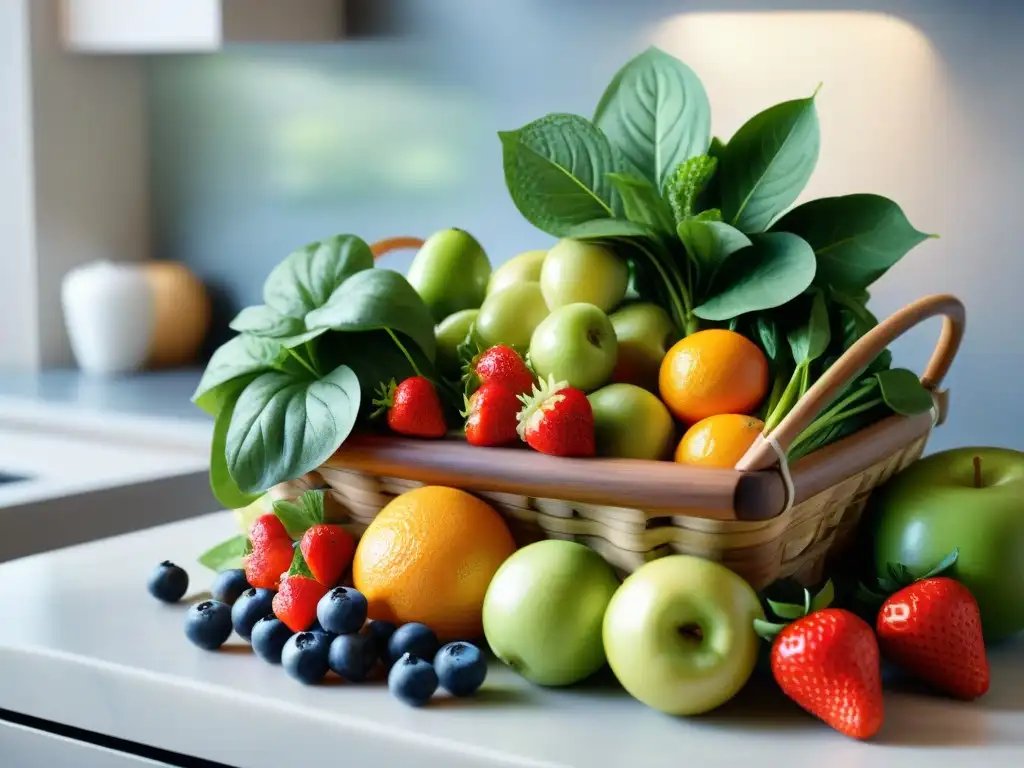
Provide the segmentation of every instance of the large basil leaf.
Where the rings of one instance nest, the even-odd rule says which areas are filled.
[[[682,221],[677,225],[677,233],[685,248],[689,257],[698,267],[702,281],[706,285],[710,284],[721,267],[732,254],[752,244],[750,238],[734,227],[723,222],[709,221],[695,218]]]
[[[391,270],[375,269],[357,273],[341,284],[322,308],[311,312],[305,317],[309,329],[328,328],[335,331],[364,331],[384,328],[405,334],[417,344],[429,360],[433,361],[437,352],[433,318],[429,309],[416,291],[402,275]]]
[[[773,226],[773,230],[794,233],[805,239],[815,251],[818,263],[815,283],[851,292],[866,289],[913,248],[930,236],[915,229],[897,204],[882,196],[870,194],[853,194],[844,196],[819,199],[802,204],[786,214]]]
[[[721,208],[726,221],[744,232],[755,233],[765,231],[772,221],[795,201],[810,178],[818,159],[820,144],[819,125],[813,97],[779,104],[758,114],[741,127],[721,151],[718,179]]]
[[[797,236],[786,233],[766,233],[753,238],[753,245],[733,253],[719,271],[719,280],[713,291],[713,295],[693,310],[694,314],[703,319],[715,321],[729,320],[742,314],[778,307],[793,299],[809,287],[814,277],[815,263],[813,251],[807,243]]]
[[[640,238],[647,237],[651,238],[655,236],[653,231],[643,225],[633,221],[609,218],[603,218],[582,223],[574,226],[568,231],[566,236],[583,240],[600,240],[618,238]]]
[[[222,386],[242,376],[273,370],[279,367],[287,353],[283,346],[276,341],[247,334],[242,334],[227,341],[214,352],[192,397],[192,402],[211,415],[217,416],[231,392]]]
[[[243,308],[229,324],[230,328],[240,333],[249,333],[256,336],[276,338],[293,336],[306,331],[305,325],[302,318],[283,315],[268,305],[257,305]]]
[[[622,200],[624,213],[627,219],[634,222],[661,232],[670,233],[674,230],[674,219],[672,211],[668,204],[648,181],[631,174],[621,173],[613,173],[608,175],[616,188]]]
[[[225,402],[215,420],[211,446],[210,472],[209,476],[211,489],[217,501],[227,509],[237,509],[247,506],[260,497],[261,493],[247,494],[240,489],[228,470],[226,454],[228,432],[235,410],[237,399],[244,389],[256,378],[256,374],[251,374],[244,377],[233,380],[226,385]]]
[[[573,226],[594,219],[612,216],[615,203],[612,184],[607,174],[616,170],[613,150],[606,137],[598,128],[582,117],[566,114],[552,114],[531,123],[516,131],[499,132],[503,150],[503,164],[506,184],[513,202],[522,215],[538,229],[558,237],[565,236]]]
[[[887,406],[899,415],[912,416],[930,410],[934,404],[931,393],[922,385],[919,379],[913,372],[906,369],[889,369],[874,374],[880,386],[882,396]]]
[[[275,372],[262,374],[253,380],[238,397],[226,438],[226,457],[229,473],[243,493],[256,493],[314,470],[330,457],[350,434],[359,412],[361,391],[358,379],[350,367],[342,365],[318,380]]]
[[[310,312],[325,304],[334,291],[349,277],[361,271],[371,269],[374,262],[373,255],[368,245],[355,235],[337,235],[318,243],[313,243],[289,255],[270,272],[263,287],[264,302],[280,314],[295,318],[303,318]]]
[[[711,109],[706,92],[698,76],[682,62],[657,48],[651,47],[631,60],[616,74],[603,95],[595,112],[594,122],[622,153],[633,167],[660,191],[669,175],[680,163],[707,150],[710,138]]]

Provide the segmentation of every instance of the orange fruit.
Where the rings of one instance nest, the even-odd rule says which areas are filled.
[[[680,441],[675,452],[675,462],[710,467],[733,468],[747,451],[764,427],[764,422],[752,416],[737,414],[720,414],[703,419],[689,428]]]
[[[512,554],[516,547],[505,521],[491,506],[471,494],[449,487],[427,486],[399,495],[381,510],[360,538],[352,564],[353,584],[367,599],[369,618],[397,623],[420,622],[426,624],[442,639],[472,639],[482,635],[482,605],[490,581],[501,564]]]
[[[762,351],[750,340],[738,333],[722,329],[709,329],[692,334],[677,342],[668,352],[662,361],[659,373],[659,389],[662,400],[677,419],[691,425],[712,415],[744,413],[755,410],[767,394],[769,383],[768,361]]]

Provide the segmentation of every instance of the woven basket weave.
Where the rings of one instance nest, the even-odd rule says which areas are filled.
[[[946,295],[923,298],[886,319],[858,341],[820,379],[769,436],[758,439],[734,470],[690,467],[672,463],[613,459],[575,459],[547,457],[524,448],[477,448],[457,438],[434,441],[354,434],[319,471],[273,489],[274,497],[293,497],[311,487],[328,488],[328,516],[359,534],[394,496],[423,484],[456,486],[487,499],[506,519],[520,546],[542,538],[572,539],[593,548],[624,575],[652,559],[671,553],[686,553],[725,563],[758,590],[785,576],[810,585],[820,579],[828,559],[849,543],[871,491],[921,455],[933,427],[946,419],[947,395],[938,389],[957,352],[964,331],[965,309],[958,299]],[[789,484],[778,455],[883,349],[920,322],[944,315],[943,334],[921,381],[935,398],[935,411],[912,417],[893,416],[801,459],[789,468]],[[404,239],[389,242],[409,247],[416,240]]]

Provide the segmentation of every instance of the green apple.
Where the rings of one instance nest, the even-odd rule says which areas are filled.
[[[980,607],[985,640],[996,641],[1024,631],[1024,452],[994,447],[966,447],[932,454],[908,466],[871,495],[865,529],[870,533],[877,576],[887,576],[888,563],[902,563],[913,573],[921,576],[958,548],[957,561],[944,573],[958,580],[972,592]]]
[[[590,303],[607,312],[611,311],[623,300],[629,280],[629,270],[625,260],[610,250],[594,243],[565,238],[561,240],[549,250],[542,267],[540,279],[541,287],[548,306],[551,310],[574,303]]]
[[[491,267],[486,254],[480,244],[471,234],[460,229],[453,228],[440,231],[430,236],[414,257],[408,272],[408,281],[413,286],[430,309],[436,322],[440,322],[448,316],[460,310],[480,307],[485,297],[487,285],[491,274]]]
[[[615,365],[617,353],[617,343],[614,329],[607,315],[594,304],[576,303],[559,307],[550,313],[534,330],[529,347],[530,359],[537,374],[544,379],[552,375],[556,381],[565,381],[570,386],[589,392],[607,383]]]
[[[753,628],[754,619],[765,617],[755,590],[742,578],[723,565],[691,555],[671,555],[647,563],[630,575],[613,597],[604,617],[603,638],[609,665],[624,688],[637,699],[655,709],[674,715],[694,715],[707,712],[727,702],[746,684],[756,666],[760,641]]]
[[[661,363],[670,347],[678,338],[678,333],[671,318],[663,308],[655,304],[640,302],[625,305],[609,316],[615,330],[618,346],[617,360],[611,381],[634,384],[652,392],[658,393],[658,380]]]
[[[534,331],[549,313],[538,283],[533,282],[514,284],[502,290],[487,296],[482,305],[476,323],[476,330],[482,341],[488,346],[499,344],[508,345],[523,353],[528,348]]]
[[[581,544],[559,540],[544,540],[524,547],[509,557],[496,572],[485,595],[482,614],[485,637],[496,656],[528,680],[543,686],[567,686],[588,677],[605,664],[605,654],[602,641],[602,623],[606,608],[619,585],[615,572],[597,553]]]
[[[464,342],[479,314],[479,309],[465,309],[450,315],[440,322],[435,328],[435,337],[437,341],[437,353],[436,362],[439,372],[451,379],[458,378],[461,372],[461,364],[458,353],[458,347]]]
[[[488,295],[499,291],[516,283],[525,282],[539,282],[543,262],[547,254],[547,250],[532,250],[517,255],[498,267],[491,276],[487,290]]]
[[[675,426],[671,415],[660,399],[650,392],[632,384],[613,383],[596,390],[588,396],[594,415],[597,452],[600,456],[649,460],[661,460],[667,457],[675,443]]]

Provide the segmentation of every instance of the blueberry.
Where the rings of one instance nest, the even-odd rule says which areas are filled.
[[[216,650],[225,643],[232,631],[231,607],[224,603],[211,600],[192,605],[187,612],[185,620],[185,633],[189,640],[199,647],[208,650]]]
[[[398,699],[411,706],[421,706],[427,703],[438,687],[438,677],[431,663],[410,653],[405,653],[396,661],[388,675],[388,686],[391,693]]]
[[[391,622],[379,620],[374,620],[369,622],[366,626],[367,631],[371,634],[377,646],[379,655],[381,659],[387,661],[388,651],[388,644],[397,627]]]
[[[150,594],[157,599],[169,603],[174,603],[180,600],[188,590],[189,578],[185,570],[169,561],[164,561],[157,566],[148,579],[147,588]]]
[[[282,666],[289,675],[302,683],[312,685],[323,679],[328,670],[328,656],[330,644],[326,636],[319,633],[306,631],[293,635],[284,644],[281,657]]]
[[[487,673],[487,660],[478,647],[466,642],[453,642],[445,645],[439,650],[434,659],[434,665],[439,681],[440,686],[455,696],[467,696],[472,694],[482,685]]]
[[[256,622],[265,617],[273,615],[273,608],[272,603],[275,593],[271,590],[260,588],[248,588],[235,602],[231,611],[232,622],[235,631],[239,636],[248,641]]]
[[[219,573],[211,585],[210,591],[213,598],[218,601],[233,605],[243,592],[250,588],[243,569],[230,569]]]
[[[266,662],[273,664],[280,664],[282,659],[282,651],[286,642],[294,634],[284,623],[272,616],[265,616],[256,622],[252,629],[251,636],[251,643],[254,653]]]
[[[413,622],[403,625],[395,630],[388,642],[388,656],[391,663],[395,663],[402,655],[408,653],[423,659],[432,659],[438,650],[439,643],[435,634],[425,624]]]
[[[344,679],[353,682],[361,682],[367,678],[379,658],[379,651],[373,634],[362,632],[354,634],[345,634],[336,636],[331,643],[328,660],[330,669]]]
[[[335,587],[325,594],[320,600],[317,607],[317,615],[319,622],[323,628],[336,635],[349,634],[358,632],[366,621],[367,609],[367,600],[361,593],[354,589],[343,587]]]

